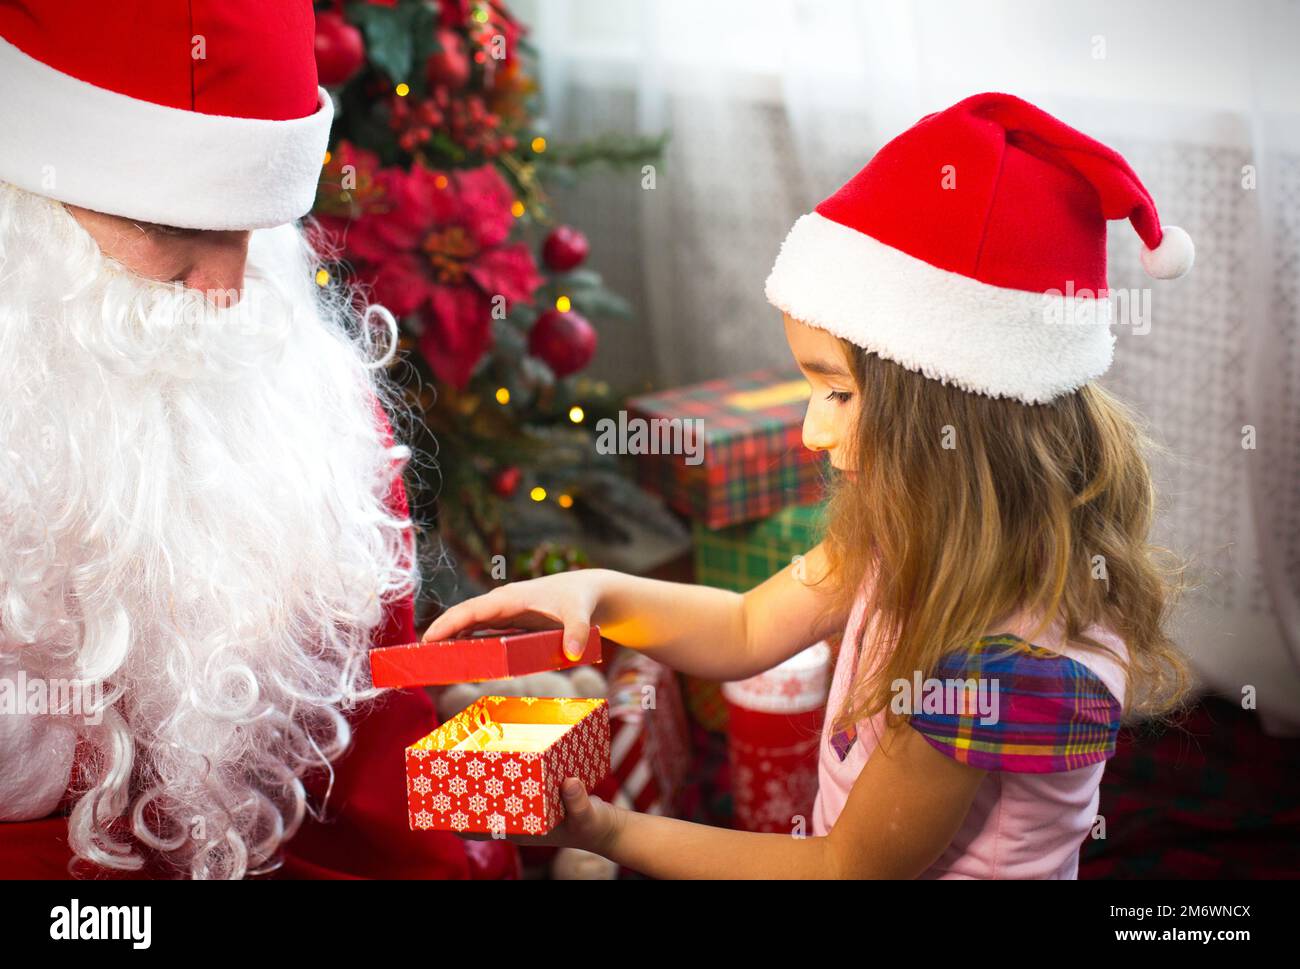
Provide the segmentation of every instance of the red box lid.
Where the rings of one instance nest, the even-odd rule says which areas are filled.
[[[396,688],[443,685],[510,678],[533,673],[600,663],[602,658],[599,626],[592,626],[582,658],[576,661],[566,658],[562,646],[563,630],[520,632],[489,630],[466,638],[379,648],[370,651],[372,678],[375,687]]]

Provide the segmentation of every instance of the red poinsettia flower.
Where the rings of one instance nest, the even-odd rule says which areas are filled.
[[[470,13],[470,0],[441,0],[438,4],[440,25],[447,27],[459,27],[464,25],[468,22]]]
[[[468,171],[432,172],[417,163],[408,173],[398,168],[383,169],[375,176],[383,197],[348,228],[344,248],[372,284],[375,298],[398,316],[418,314],[425,326],[419,345],[438,378],[463,389],[492,340],[492,299],[501,296],[508,305],[531,299],[542,281],[527,245],[508,243],[513,224],[513,194],[497,170],[490,165]]]

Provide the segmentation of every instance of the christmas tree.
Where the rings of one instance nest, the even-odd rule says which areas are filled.
[[[571,181],[596,163],[639,169],[660,159],[665,139],[603,137],[583,144],[551,145],[541,130],[526,30],[500,2],[371,0],[317,4],[316,54],[320,80],[334,96],[337,112],[314,212],[318,243],[334,260],[317,277],[322,286],[354,282],[397,317],[401,337],[390,375],[400,387],[413,419],[402,426],[416,453],[406,477],[414,517],[421,529],[422,559],[448,548],[448,561],[476,585],[583,566],[582,535],[618,533],[620,519],[653,519],[662,512],[624,477],[612,456],[598,455],[588,428],[614,405],[607,385],[576,377],[591,361],[597,342],[596,320],[628,316],[631,308],[586,265],[589,244],[580,229],[558,223],[546,188]],[[448,595],[446,579],[426,587],[434,597]]]

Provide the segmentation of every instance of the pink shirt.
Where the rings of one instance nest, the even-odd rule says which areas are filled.
[[[1099,786],[1105,767],[1104,761],[1071,770],[1034,774],[990,769],[979,788],[962,826],[938,861],[919,877],[948,878],[1077,879],[1079,850],[1097,818]],[[833,827],[856,780],[876,746],[876,736],[885,732],[884,711],[857,725],[857,735],[843,761],[832,745],[831,724],[852,677],[857,628],[862,624],[866,597],[860,597],[852,611],[836,664],[819,749],[819,790],[813,810],[813,834],[824,835]],[[1062,642],[1058,629],[1033,639],[1034,644],[1079,662],[1098,678],[1121,705],[1125,699],[1124,670],[1108,656]],[[1127,651],[1121,639],[1095,626],[1087,634],[1127,658]],[[1027,640],[1033,628],[1021,617],[992,633],[1010,632]],[[870,634],[863,642],[864,653],[870,651]]]

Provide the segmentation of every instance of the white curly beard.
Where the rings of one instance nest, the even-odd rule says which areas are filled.
[[[70,843],[78,857],[110,868],[137,869],[153,853],[194,877],[236,878],[274,866],[279,846],[294,833],[308,808],[301,777],[337,758],[350,741],[344,712],[372,695],[365,656],[387,601],[411,593],[419,580],[402,519],[391,516],[384,498],[411,452],[384,446],[374,401],[392,402],[367,334],[344,298],[328,301],[313,279],[317,260],[294,225],[253,233],[244,299],[230,310],[212,311],[201,295],[134,276],[107,259],[62,205],[0,183],[0,658],[19,665],[27,676],[104,685],[102,721],[65,717],[98,751],[88,784],[69,816]]]

